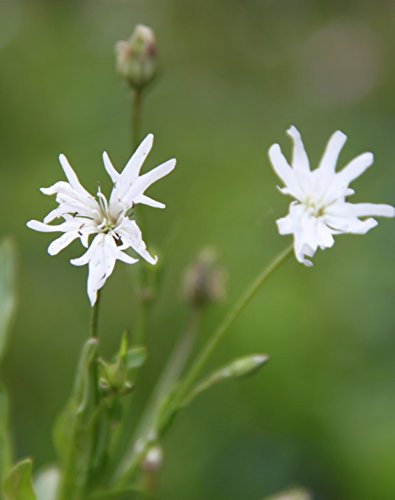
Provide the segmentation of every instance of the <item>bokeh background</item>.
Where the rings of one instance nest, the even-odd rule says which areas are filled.
[[[142,406],[188,314],[179,294],[182,271],[204,244],[215,244],[229,275],[227,300],[207,313],[199,339],[202,344],[229,306],[260,269],[290,241],[276,233],[275,219],[285,214],[288,202],[276,189],[276,179],[267,160],[267,149],[275,140],[290,154],[290,142],[284,132],[293,123],[301,130],[312,162],[317,163],[330,133],[339,128],[350,136],[341,156],[341,165],[366,149],[375,152],[375,165],[356,183],[358,201],[395,203],[395,5],[393,1],[233,0],[0,0],[0,117],[1,235],[13,235],[18,249],[18,314],[2,375],[12,396],[12,424],[18,457],[33,456],[37,468],[55,459],[50,429],[69,392],[79,350],[87,334],[89,305],[85,290],[87,270],[71,266],[67,260],[82,253],[78,243],[52,258],[45,252],[52,235],[34,233],[25,227],[26,220],[43,217],[55,204],[37,190],[62,178],[57,153],[66,153],[84,185],[93,192],[99,180],[104,191],[110,187],[100,157],[106,149],[120,169],[130,155],[130,98],[114,71],[114,43],[129,36],[135,24],[143,22],[156,29],[161,59],[161,76],[151,88],[145,103],[143,129],[157,134],[147,168],[176,155],[177,170],[150,191],[168,204],[165,212],[143,207],[145,239],[160,250],[171,237],[172,242],[162,260],[164,279],[162,294],[154,309],[150,335],[150,359],[144,371],[136,411]],[[211,366],[249,352],[268,352],[272,360],[257,377],[213,389],[186,410],[164,442],[165,456],[159,498],[163,500],[255,500],[292,485],[307,486],[318,500],[392,500],[395,494],[395,283],[394,279],[395,229],[393,221],[385,220],[366,236],[340,236],[332,250],[317,254],[312,270],[289,261],[248,308],[212,358]],[[120,263],[105,288],[100,329],[105,351],[111,353],[125,327],[133,331],[137,320],[132,271]]]

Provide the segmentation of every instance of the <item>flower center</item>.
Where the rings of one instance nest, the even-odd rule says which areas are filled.
[[[305,206],[307,210],[313,217],[318,218],[324,216],[325,212],[325,208],[320,201],[316,199],[316,197],[310,195],[305,198],[304,203]]]
[[[101,193],[100,188],[97,194],[100,210],[100,222],[97,227],[103,233],[107,234],[113,231],[118,225],[118,221],[113,218],[110,213],[108,203],[106,197]]]

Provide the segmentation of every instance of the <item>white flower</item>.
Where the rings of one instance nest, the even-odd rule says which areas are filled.
[[[290,204],[289,215],[276,221],[281,235],[293,234],[295,255],[298,261],[308,266],[313,265],[306,257],[313,257],[318,247],[322,249],[332,247],[334,243],[333,235],[345,233],[364,234],[377,225],[377,221],[370,216],[395,217],[395,210],[392,206],[381,204],[362,203],[352,204],[346,201],[346,197],[355,193],[348,185],[363,173],[373,162],[373,153],[363,153],[352,160],[339,172],[335,171],[339,154],[347,138],[345,134],[340,131],[336,131],[329,140],[318,167],[311,172],[308,158],[303,145],[300,134],[293,125],[287,132],[293,141],[293,158],[291,167],[283,155],[278,144],[272,145],[269,150],[269,157],[276,173],[285,184],[285,188],[279,188],[282,193],[291,196],[296,200]]]
[[[43,222],[33,220],[28,222],[28,228],[44,232],[60,232],[65,233],[48,246],[48,254],[53,255],[58,253],[75,239],[79,239],[87,251],[80,257],[70,262],[78,267],[89,263],[87,289],[89,298],[92,306],[96,303],[98,289],[101,289],[112,272],[117,259],[131,265],[139,260],[127,254],[124,250],[131,249],[151,264],[155,264],[158,259],[149,254],[136,221],[132,219],[131,209],[138,203],[164,209],[164,204],[152,199],[144,194],[149,186],[172,171],[176,163],[176,159],[171,159],[143,175],[139,175],[143,163],[153,145],[153,135],[149,134],[142,142],[121,173],[116,171],[107,154],[103,153],[104,166],[114,184],[109,201],[104,197],[99,188],[96,199],[84,189],[64,155],[58,156],[68,182],[61,181],[48,188],[41,188],[42,192],[47,195],[55,195],[58,206],[45,217]],[[49,224],[57,218],[64,219],[58,226]],[[89,246],[89,238],[91,234],[95,236]]]

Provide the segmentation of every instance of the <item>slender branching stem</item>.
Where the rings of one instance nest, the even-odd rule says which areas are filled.
[[[186,375],[180,386],[177,397],[177,402],[181,403],[188,393],[202,369],[215,349],[223,338],[226,333],[254,297],[261,287],[268,279],[287,259],[291,255],[294,247],[291,245],[282,252],[263,270],[243,293],[233,307],[225,317],[210,337],[206,344]]]
[[[226,333],[263,285],[270,277],[287,259],[293,253],[293,246],[290,246],[282,252],[261,272],[244,292],[210,337],[185,377],[180,383],[179,389],[174,398],[174,407],[180,407],[191,389],[202,369]],[[135,455],[130,458],[127,471],[120,469],[121,476],[116,483],[122,485],[128,482],[134,475],[137,471],[150,447],[154,444],[156,439],[162,437],[169,427],[167,427],[164,432],[159,429],[161,436],[154,436],[151,441],[150,436],[138,436],[143,438],[141,447],[137,447],[137,451]]]

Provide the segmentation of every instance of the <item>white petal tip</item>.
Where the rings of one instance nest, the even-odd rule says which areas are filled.
[[[338,130],[334,132],[333,137],[336,137],[336,139],[340,140],[340,139],[344,141],[347,140],[347,135],[343,132],[339,130]]]
[[[169,172],[173,170],[175,168],[176,164],[176,159],[174,158],[169,160],[168,159],[169,171]]]
[[[292,125],[288,128],[287,133],[290,137],[299,136],[300,136],[300,133],[298,129],[293,125]]]
[[[30,229],[38,231],[41,231],[41,223],[39,221],[33,220],[31,220],[26,223],[26,226]]]
[[[276,143],[271,146],[270,147],[268,151],[269,158],[272,160],[272,156],[277,154],[282,151],[281,150],[280,145]]]

